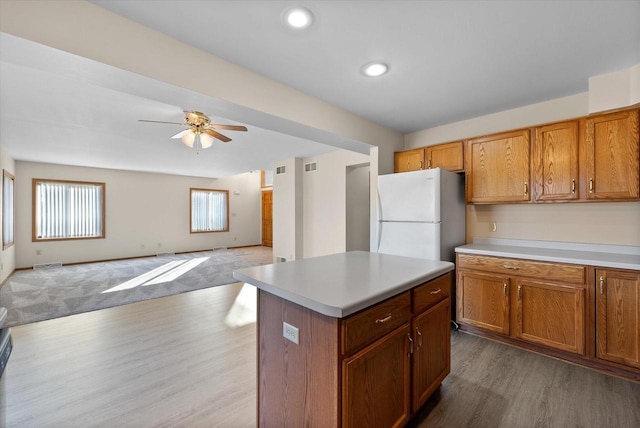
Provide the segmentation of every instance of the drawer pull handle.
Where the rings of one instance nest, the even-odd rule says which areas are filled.
[[[432,165],[432,162],[430,158],[428,161],[428,168],[430,169]]]
[[[504,270],[505,269],[514,270],[518,270],[521,268],[516,266],[503,265]]]
[[[594,182],[593,178],[590,178],[589,181],[589,192],[592,193],[593,193],[594,189]]]
[[[575,183],[575,179],[572,179],[571,192],[574,193],[575,193],[576,189]]]
[[[503,293],[504,297],[507,297],[507,288],[508,286],[506,282],[504,283],[503,284]]]
[[[419,168],[420,170],[424,169],[423,166],[423,161],[419,161]]]
[[[527,195],[528,193],[528,184],[525,180],[524,185],[524,195]]]
[[[517,292],[517,296],[520,301],[522,298],[522,285],[518,285]]]
[[[407,337],[409,341],[410,345],[409,353],[408,356],[410,357],[411,353],[412,355],[414,351],[414,342],[410,335],[411,334],[407,334]]]
[[[416,333],[418,337],[417,344],[417,346],[418,348],[422,347],[422,335],[418,328],[416,326]]]
[[[437,288],[437,289],[430,292],[431,295],[434,295],[440,293],[442,291],[441,288]]]
[[[374,322],[377,324],[382,324],[388,322],[390,319],[391,321],[392,316],[393,315],[389,314],[383,318],[378,319]]]
[[[603,275],[602,277],[601,275],[599,284],[600,286],[600,294],[603,295],[604,295],[604,285],[605,281]]]

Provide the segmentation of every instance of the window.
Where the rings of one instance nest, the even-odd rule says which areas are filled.
[[[3,170],[3,227],[3,249],[7,249],[14,244],[14,185],[15,177],[7,171]]]
[[[33,179],[33,241],[48,240],[79,239],[105,238],[105,183],[100,183]]]
[[[228,220],[228,214],[229,210],[228,201],[228,190],[222,190],[202,189],[190,188],[191,210],[191,233],[229,231]]]

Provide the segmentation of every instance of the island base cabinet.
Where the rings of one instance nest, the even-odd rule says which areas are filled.
[[[640,273],[613,269],[596,269],[596,332],[597,358],[603,360],[633,367],[640,368]]]
[[[414,345],[415,349],[412,360],[413,378],[413,410],[417,410],[424,404],[450,372],[450,333],[449,329],[450,319],[450,299],[446,299],[415,318],[413,324]]]
[[[410,369],[410,357],[409,324],[405,324],[393,332],[352,356],[343,361],[343,427],[348,428],[371,427],[399,427],[404,425],[408,422],[410,415],[410,393],[409,389]]]

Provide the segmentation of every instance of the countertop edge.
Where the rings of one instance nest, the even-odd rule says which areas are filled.
[[[355,313],[388,299],[454,270],[455,264],[448,262],[442,262],[447,264],[446,266],[434,269],[424,275],[391,288],[342,308],[323,304],[290,291],[245,275],[237,271],[233,273],[233,277],[238,280],[255,286],[259,289],[284,299],[293,303],[327,316],[335,318],[344,318]]]
[[[596,267],[615,268],[633,270],[640,270],[640,256],[626,254],[604,253],[596,252],[590,253],[583,251],[557,249],[553,251],[563,252],[567,255],[544,255],[535,253],[536,250],[541,250],[544,248],[533,248],[528,251],[523,247],[513,247],[513,249],[506,249],[507,246],[500,245],[499,248],[494,248],[489,244],[470,244],[455,248],[455,253],[483,255],[552,262],[585,265]],[[612,260],[612,258],[634,259],[629,261]]]

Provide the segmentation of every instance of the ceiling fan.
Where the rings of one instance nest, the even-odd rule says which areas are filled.
[[[170,137],[176,139],[180,138],[184,144],[191,148],[195,146],[198,155],[200,148],[205,149],[211,147],[215,138],[223,142],[228,142],[232,139],[216,131],[219,130],[247,131],[246,126],[217,124],[212,124],[209,117],[202,113],[197,111],[184,111],[185,117],[184,122],[174,122],[147,120],[138,120],[142,122],[159,123],[179,125],[188,128]]]

